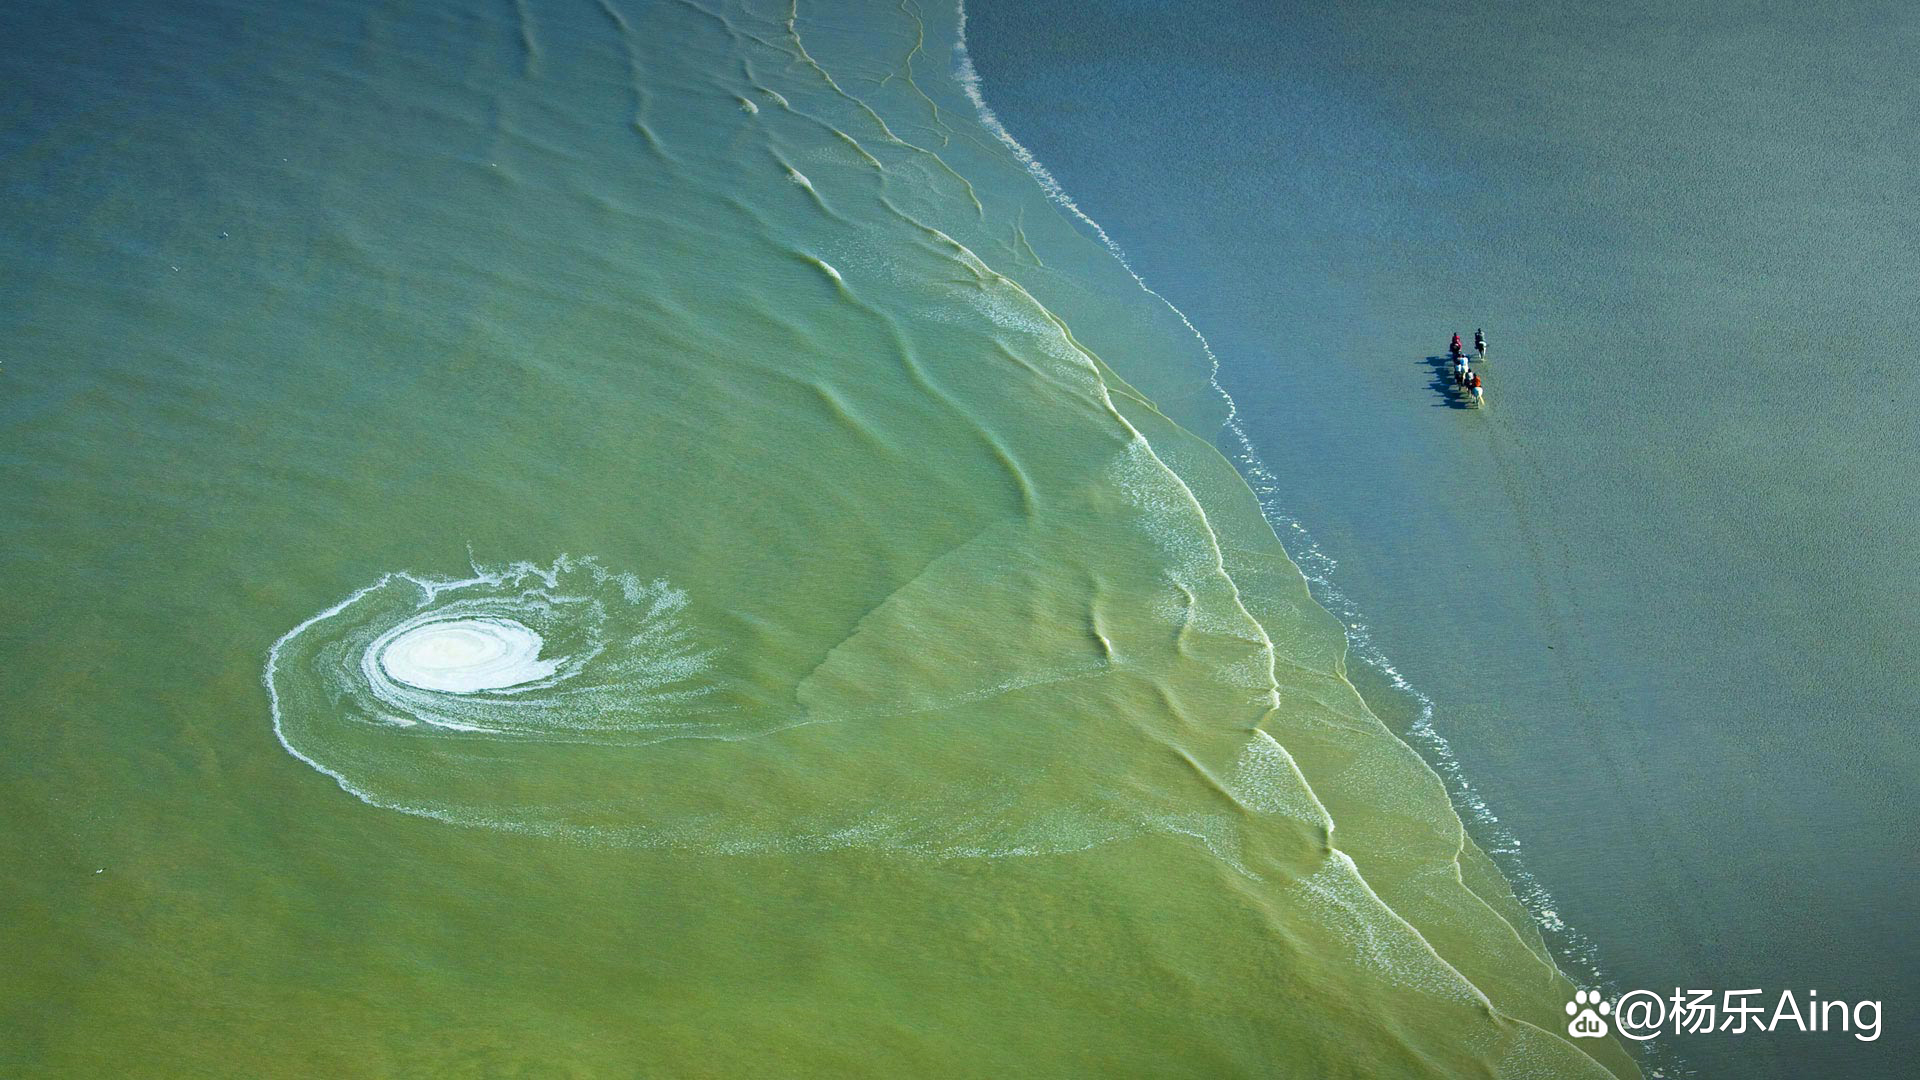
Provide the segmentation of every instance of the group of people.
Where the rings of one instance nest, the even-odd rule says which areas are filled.
[[[1460,335],[1456,332],[1452,337],[1449,349],[1455,386],[1469,393],[1477,406],[1484,401],[1481,377],[1469,364]],[[1482,361],[1486,359],[1487,347],[1486,339],[1482,330],[1476,329],[1474,336],[1474,348],[1477,359]]]

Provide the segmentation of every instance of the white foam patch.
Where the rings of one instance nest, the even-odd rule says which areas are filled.
[[[560,660],[541,660],[542,636],[515,620],[503,618],[470,618],[428,622],[391,633],[375,646],[380,666],[392,678],[418,688],[461,694],[520,685],[551,676],[560,665]]]
[[[367,761],[349,747],[369,725],[434,733],[510,738],[620,741],[711,732],[713,683],[705,677],[714,653],[697,645],[683,617],[687,596],[664,583],[609,572],[593,560],[562,557],[549,567],[520,563],[457,580],[391,573],[288,632],[270,651],[266,680],[274,701],[276,726],[289,750],[365,798],[369,795],[339,767]]]
[[[1257,812],[1291,817],[1310,824],[1330,834],[1335,826],[1321,803],[1314,797],[1291,756],[1268,732],[1256,730],[1227,779],[1228,790],[1238,801]]]
[[[1490,1007],[1490,1002],[1480,990],[1437,954],[1423,936],[1374,894],[1349,856],[1336,849],[1317,872],[1292,884],[1306,906],[1318,911],[1350,951],[1350,958],[1391,984],[1449,999]]]
[[[1248,657],[1219,669],[1227,680],[1257,690],[1272,703],[1278,701],[1273,649],[1265,631],[1242,604],[1237,588],[1225,570],[1215,534],[1191,492],[1153,451],[1147,440],[1136,432],[1133,440],[1113,459],[1110,475],[1138,514],[1136,523],[1165,555],[1164,573],[1173,588],[1154,601],[1154,611],[1172,622],[1245,643],[1253,650]]]

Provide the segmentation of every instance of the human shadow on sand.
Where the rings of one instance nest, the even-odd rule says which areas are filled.
[[[1471,393],[1464,388],[1456,386],[1453,375],[1451,357],[1443,355],[1432,355],[1425,358],[1424,362],[1430,369],[1432,376],[1430,386],[1442,400],[1435,403],[1435,407],[1443,407],[1455,409],[1467,409],[1472,407]]]

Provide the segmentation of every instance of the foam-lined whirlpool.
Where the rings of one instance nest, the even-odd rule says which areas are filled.
[[[691,600],[669,584],[610,571],[594,560],[564,558],[549,566],[521,563],[456,579],[392,572],[299,624],[271,647],[264,674],[276,733],[287,751],[370,805],[453,823],[588,842],[729,852],[870,848],[944,858],[1059,853],[1154,831],[1188,835],[1238,867],[1238,823],[1222,806],[1192,806],[1191,773],[1180,758],[1155,783],[1138,775],[1125,791],[1056,782],[1063,769],[1118,774],[1132,760],[1122,744],[1110,768],[1089,765],[1090,747],[1074,725],[1035,723],[1093,695],[1136,693],[1106,660],[1062,654],[1039,639],[992,664],[916,663],[992,598],[948,579],[971,565],[1019,562],[1015,550],[980,559],[964,548],[894,595],[792,687],[755,695],[720,674],[719,656],[690,618]],[[1240,806],[1328,826],[1282,749],[1255,732],[1277,763],[1251,772],[1245,753],[1226,781]]]
[[[511,618],[434,619],[395,630],[376,643],[375,650],[380,668],[392,679],[420,689],[454,693],[465,693],[508,688],[548,678],[557,670],[561,661],[540,658],[544,642],[540,634]]]
[[[535,821],[523,808],[577,802],[572,793],[539,790],[539,778],[587,750],[609,751],[681,737],[734,737],[751,733],[740,714],[717,699],[711,672],[714,651],[699,644],[685,616],[687,596],[666,583],[608,571],[593,559],[562,558],[548,566],[519,563],[457,579],[393,572],[298,625],[271,648],[265,674],[278,737],[290,752],[368,803],[456,820],[509,826]]]

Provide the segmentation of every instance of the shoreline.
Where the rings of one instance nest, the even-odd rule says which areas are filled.
[[[1220,450],[1238,472],[1291,565],[1307,584],[1314,603],[1342,628],[1346,658],[1357,658],[1372,678],[1355,679],[1347,669],[1340,676],[1379,721],[1403,711],[1375,698],[1384,691],[1395,706],[1410,701],[1413,715],[1403,729],[1391,728],[1392,736],[1417,755],[1444,789],[1469,838],[1494,867],[1502,886],[1525,913],[1531,933],[1549,949],[1556,973],[1571,986],[1614,987],[1598,959],[1598,946],[1558,916],[1558,901],[1521,861],[1519,841],[1476,790],[1446,738],[1433,725],[1436,703],[1402,675],[1372,638],[1365,617],[1333,577],[1339,562],[1322,548],[1305,525],[1280,505],[1281,479],[1268,469],[1241,420],[1237,401],[1220,380],[1223,363],[1199,327],[1173,301],[1148,284],[1118,241],[1075,200],[1037,154],[1017,138],[988,102],[984,80],[975,67],[966,36],[967,0],[957,0],[956,75],[984,126],[1002,141],[1032,176],[1049,200],[1089,230],[1144,292],[1178,316],[1210,363],[1209,384],[1227,408],[1219,429],[1233,444]],[[1642,1045],[1631,1046],[1633,1058],[1674,1071],[1685,1067],[1661,1048]],[[1362,683],[1378,686],[1372,695],[1362,689]]]
[[[1265,464],[1240,420],[1237,402],[1218,378],[1223,365],[1202,332],[1177,305],[1149,285],[1132,264],[1123,247],[1078,204],[1031,149],[1020,143],[988,105],[965,40],[966,3],[958,0],[961,36],[954,49],[961,59],[959,79],[982,116],[983,124],[1006,144],[1037,181],[1048,198],[1090,229],[1145,293],[1174,312],[1189,329],[1213,367],[1209,382],[1228,410],[1220,430],[1230,435],[1234,445],[1221,451],[1237,467],[1293,566],[1309,584],[1315,603],[1343,628],[1349,657],[1355,657],[1382,682],[1385,691],[1412,702],[1415,714],[1404,734],[1394,733],[1411,748],[1420,749],[1438,779],[1443,780],[1461,820],[1488,830],[1494,844],[1489,851],[1540,929],[1566,938],[1583,976],[1604,987],[1610,981],[1597,964],[1591,944],[1557,917],[1552,896],[1525,869],[1518,856],[1518,838],[1500,827],[1499,819],[1477,793],[1443,735],[1431,726],[1436,703],[1404,678],[1370,637],[1364,615],[1332,577],[1339,563],[1320,546],[1306,526],[1279,505],[1279,480]],[[1349,678],[1357,694],[1369,701],[1369,709],[1385,719],[1380,707]]]
[[[1691,8],[1668,11],[1625,41],[1603,13],[1561,8],[1516,20],[1494,7],[1284,11],[1234,4],[1204,22],[1176,9],[1125,10],[1051,0],[1035,6],[975,5],[969,34],[995,111],[1125,246],[1129,262],[1204,328],[1254,440],[1288,477],[1286,507],[1344,562],[1335,576],[1352,607],[1316,593],[1441,707],[1430,723],[1466,766],[1448,794],[1463,819],[1477,799],[1524,845],[1512,882],[1534,875],[1553,892],[1536,910],[1578,928],[1615,985],[1844,985],[1860,997],[1893,996],[1912,981],[1913,948],[1884,921],[1908,892],[1888,808],[1912,804],[1914,739],[1899,723],[1910,679],[1875,660],[1913,644],[1898,603],[1920,577],[1911,549],[1912,451],[1889,443],[1899,396],[1888,360],[1914,332],[1882,244],[1900,158],[1864,81],[1808,94],[1787,75],[1821,57],[1880,55],[1885,47],[1863,24],[1803,24],[1784,4],[1762,4],[1750,43],[1767,66],[1707,65],[1698,79],[1677,77],[1677,43],[1719,41],[1723,27]],[[1668,1073],[1889,1075],[1896,1052],[1810,1041],[1661,1039]],[[1494,409],[1467,422],[1436,405],[1424,359],[1479,324],[1491,332]],[[1775,368],[1811,325],[1847,327],[1835,397],[1810,410]],[[1433,51],[1485,49],[1513,61],[1500,82],[1463,95],[1424,76]],[[1611,354],[1657,339],[1679,363],[1657,365],[1661,394],[1617,396]],[[1375,713],[1394,713],[1392,680],[1351,669]],[[1594,953],[1557,942],[1560,966],[1578,973]],[[1757,169],[1758,145],[1809,149]],[[1421,710],[1405,702],[1398,733],[1417,743]],[[1821,665],[1778,665],[1780,655],[1820,655]],[[1912,80],[1875,68],[1884,91]],[[1511,846],[1482,828],[1489,851]]]

